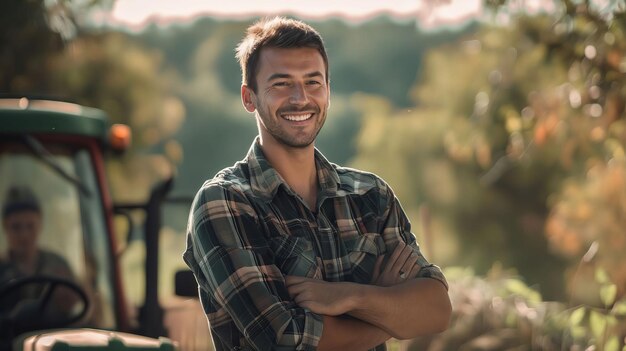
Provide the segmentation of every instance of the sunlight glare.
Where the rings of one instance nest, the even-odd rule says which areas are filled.
[[[343,0],[338,2],[331,0],[323,0],[312,2],[305,0],[284,1],[278,0],[259,1],[245,0],[232,0],[227,2],[214,0],[187,0],[183,2],[144,0],[117,0],[106,21],[113,24],[131,27],[140,28],[149,23],[168,24],[172,22],[184,22],[204,15],[216,17],[239,18],[279,14],[294,15],[307,19],[321,19],[329,17],[338,17],[350,20],[365,20],[381,14],[387,14],[393,17],[403,19],[416,18],[420,27],[429,28],[444,25],[456,25],[478,16],[482,11],[482,2],[478,0],[427,1],[399,0],[392,3],[375,0]]]

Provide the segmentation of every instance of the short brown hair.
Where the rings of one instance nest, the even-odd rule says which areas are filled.
[[[328,60],[323,41],[319,33],[315,29],[301,21],[279,17],[263,19],[255,23],[248,28],[245,36],[239,44],[236,50],[236,57],[239,61],[242,72],[242,83],[249,86],[255,93],[257,90],[256,73],[261,49],[265,47],[284,48],[299,48],[304,47],[317,49],[321,55],[325,64],[326,81],[328,82]]]

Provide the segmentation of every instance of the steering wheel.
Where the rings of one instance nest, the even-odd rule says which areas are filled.
[[[11,331],[12,337],[27,331],[42,329],[47,329],[64,327],[78,321],[85,316],[89,308],[89,300],[85,291],[78,285],[68,279],[44,275],[34,275],[27,277],[14,279],[0,287],[0,302],[15,293],[19,297],[20,290],[30,286],[36,289],[39,285],[42,289],[38,296],[32,299],[22,301],[11,308],[9,314],[0,316],[0,328],[8,327]],[[82,307],[78,313],[72,313],[68,315],[64,313],[57,313],[52,316],[44,314],[53,303],[53,292],[57,291],[59,287],[63,287],[73,292],[72,296],[77,296]]]

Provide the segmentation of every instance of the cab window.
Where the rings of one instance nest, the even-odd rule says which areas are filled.
[[[71,280],[84,290],[90,301],[90,309],[81,324],[101,328],[115,328],[112,268],[103,207],[90,155],[86,149],[69,147],[50,143],[40,145],[44,148],[37,152],[17,141],[0,142],[0,202],[3,224],[0,228],[0,286],[12,279],[34,275],[56,276]],[[24,257],[36,257],[30,260]]]

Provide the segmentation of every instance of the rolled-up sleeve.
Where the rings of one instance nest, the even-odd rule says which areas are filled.
[[[199,286],[199,293],[213,332],[227,348],[232,348],[236,342],[228,325],[233,323],[244,338],[247,345],[258,350],[316,350],[323,327],[322,317],[296,305],[289,296],[282,273],[274,264],[273,255],[262,232],[255,212],[247,199],[240,191],[220,185],[203,186],[193,203],[188,226],[187,245],[183,258],[194,274]]]

